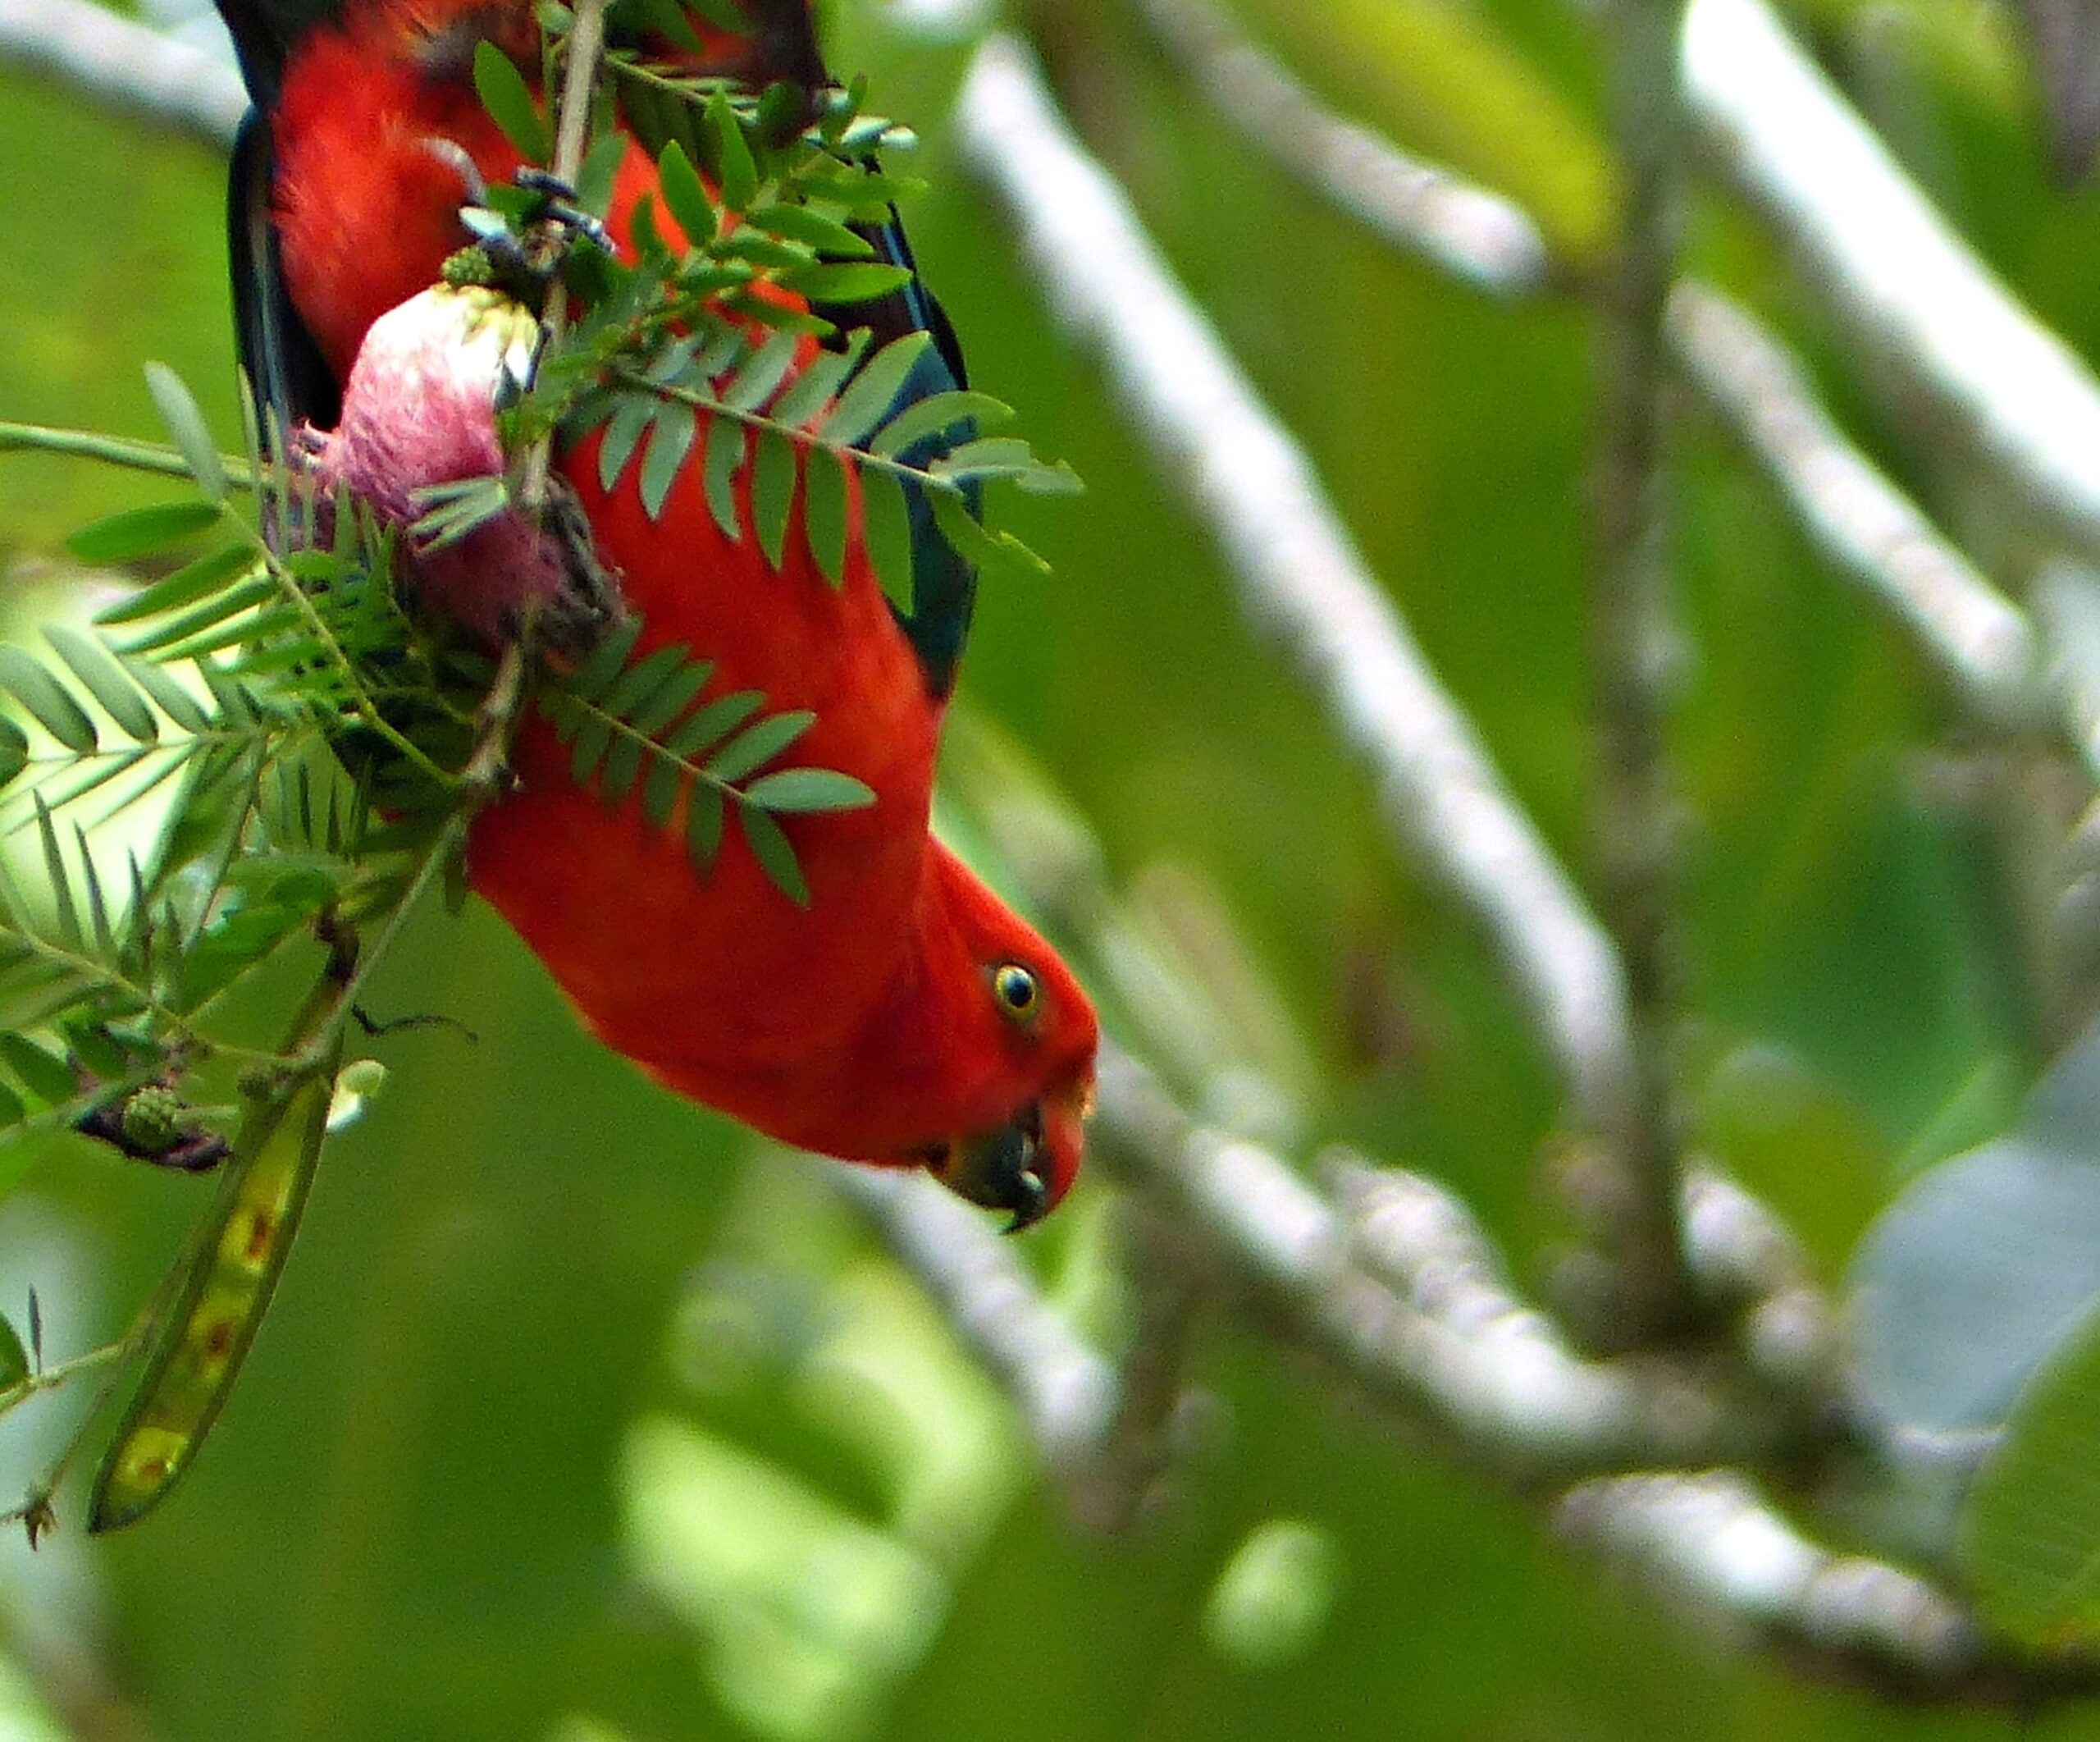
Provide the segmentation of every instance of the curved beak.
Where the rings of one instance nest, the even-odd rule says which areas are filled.
[[[992,1132],[959,1140],[949,1145],[947,1161],[932,1169],[942,1183],[969,1201],[981,1207],[1011,1213],[1006,1232],[1017,1232],[1039,1222],[1052,1206],[1052,1198],[1043,1157],[1041,1108],[1038,1104],[1005,1127]]]
[[[975,1205],[1011,1214],[1007,1233],[1020,1232],[1043,1218],[1062,1200],[1077,1173],[1084,1141],[1084,1122],[1092,1102],[1088,1085],[1032,1104],[1004,1128],[942,1145],[927,1165],[943,1185]]]

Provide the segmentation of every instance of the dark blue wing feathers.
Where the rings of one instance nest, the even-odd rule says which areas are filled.
[[[898,622],[918,656],[931,695],[943,700],[952,692],[970,626],[977,583],[977,569],[955,551],[937,527],[924,487],[909,482],[904,487],[909,511],[913,554],[911,610],[896,609]],[[968,386],[966,367],[952,325],[920,275],[905,232],[893,209],[887,222],[856,228],[875,250],[875,258],[912,272],[905,287],[879,302],[822,311],[842,328],[871,327],[879,345],[915,332],[930,332],[934,342],[921,356],[885,415],[885,422],[912,405]],[[921,467],[974,437],[975,427],[966,420],[924,438],[898,457]],[[970,485],[966,499],[973,516],[981,511],[981,488]]]
[[[238,132],[231,165],[228,194],[228,234],[238,350],[262,436],[286,437],[300,421],[331,429],[340,419],[340,388],[316,343],[293,308],[285,285],[272,213],[272,162],[267,124],[259,112],[251,109]]]

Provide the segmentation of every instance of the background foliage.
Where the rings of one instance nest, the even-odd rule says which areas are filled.
[[[1065,1521],[994,1395],[812,1169],[655,1090],[585,1039],[525,950],[479,908],[425,919],[370,994],[379,1014],[440,1010],[480,1036],[423,1031],[382,1042],[389,1090],[331,1154],[272,1317],[211,1448],[176,1502],[135,1534],[3,1546],[5,1636],[83,1735],[128,1734],[94,1700],[118,1689],[146,1735],[194,1739],[585,1736],[600,1721],[641,1738],[1715,1737],[1997,1735],[1995,1720],[1913,1717],[1733,1659],[1559,1555],[1522,1510],[1402,1452],[1237,1331],[1208,1341],[1200,1376],[1215,1397],[1163,1515],[1130,1540],[1093,1540]],[[1540,1251],[1559,1224],[1532,1160],[1556,1117],[1554,1085],[1475,939],[1390,854],[1363,780],[1240,616],[1212,550],[1037,309],[998,217],[947,153],[942,122],[963,55],[861,0],[841,7],[835,55],[927,136],[911,234],[990,391],[1023,408],[1038,451],[1070,458],[1090,486],[1081,506],[1025,505],[1016,524],[1057,575],[988,587],[963,693],[1036,755],[1098,828],[1115,876],[1193,945],[1276,988],[1307,1127],[1452,1180],[1518,1251]],[[1790,1216],[1833,1274],[1874,1213],[1918,1168],[2001,1129],[2042,1064],[1984,807],[1944,777],[1939,708],[1912,655],[1829,575],[1717,431],[1682,418],[1681,767],[1690,803],[1695,1134]],[[1439,669],[1563,855],[1584,857],[1583,475],[1592,421],[1586,322],[1568,307],[1499,308],[1393,256],[1308,199],[1192,103],[1115,0],[1066,0],[1032,17],[1074,114],[1312,456]],[[229,445],[236,434],[216,158],[0,68],[0,142],[20,227],[0,259],[0,414],[157,434],[139,362],[162,359],[199,387]],[[1593,248],[1611,197],[1591,38],[1560,0],[1338,0],[1281,44],[1335,102],[1532,203],[1568,249]],[[2051,185],[2006,16],[1959,0],[1814,3],[1792,18],[1993,267],[2085,355],[2100,354],[2100,196]],[[54,1356],[117,1332],[210,1189],[53,1141],[0,1209],[0,1279],[37,1288]],[[1963,491],[1924,432],[1883,418],[1749,224],[1715,203],[1696,213],[1694,262],[1789,318],[1852,428],[1961,521]],[[56,567],[63,534],[155,487],[34,455],[0,461],[0,554],[13,621],[84,597]],[[1031,1248],[1066,1300],[1100,1313],[1085,1193]],[[78,1405],[62,1398],[4,1424],[10,1488]],[[0,1675],[26,1735],[69,1733]],[[1257,29],[1291,9],[1245,0]],[[2078,1734],[2075,1714],[2022,1732]]]

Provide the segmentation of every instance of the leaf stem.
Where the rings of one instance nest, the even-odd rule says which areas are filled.
[[[753,802],[741,788],[684,757],[670,751],[666,745],[596,702],[578,696],[570,690],[557,689],[562,701],[556,706],[568,705],[603,723],[610,731],[640,745],[647,754],[673,765],[694,782],[710,787],[725,798],[744,807]]]
[[[345,684],[358,717],[392,748],[443,788],[454,785],[455,779],[383,716],[357,667],[306,590],[289,571],[261,533],[243,527],[285,599],[298,610]]]
[[[214,1045],[191,1031],[182,1017],[156,999],[148,990],[101,962],[0,919],[0,940],[13,940],[39,961],[66,972],[76,982],[92,984],[105,993],[113,993],[135,1001],[144,1013],[167,1026],[179,1043],[194,1048],[215,1049]]]
[[[181,454],[172,445],[71,428],[0,420],[0,452],[40,452],[90,460],[135,471],[187,480],[193,476]],[[219,457],[231,483],[244,489],[254,488],[253,473],[246,458],[223,454]]]
[[[331,1054],[371,973],[397,941],[413,909],[463,845],[473,818],[500,792],[509,748],[521,712],[527,657],[521,642],[513,640],[506,647],[482,710],[476,743],[456,783],[462,794],[390,910],[377,938],[356,950],[354,962],[340,984],[340,993],[330,1013],[294,1061],[281,1092],[314,1073]]]
[[[579,0],[565,43],[566,62],[556,123],[556,139],[553,173],[573,187],[580,171],[591,112],[591,98],[604,50],[604,24],[609,0]],[[522,475],[520,501],[527,513],[538,514],[546,509],[555,436],[551,428],[536,440],[527,452]],[[557,275],[550,286],[542,318],[546,334],[542,353],[550,353],[568,330],[568,302],[566,286]]]
[[[885,472],[929,490],[961,498],[967,496],[966,486],[957,480],[851,444],[826,438],[819,431],[785,424],[761,411],[744,409],[701,391],[655,381],[640,371],[621,366],[611,373],[622,384],[731,419],[750,427],[767,432],[810,450],[824,451],[857,469]]]
[[[79,1375],[101,1369],[121,1359],[133,1345],[135,1337],[126,1337],[60,1363],[50,1365],[0,1390],[0,1416],[34,1396],[58,1388]]]

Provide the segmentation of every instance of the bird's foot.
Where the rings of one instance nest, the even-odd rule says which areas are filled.
[[[573,491],[563,480],[551,478],[541,524],[558,551],[564,579],[557,593],[538,610],[536,632],[543,644],[567,658],[584,657],[628,617],[618,571],[606,564],[598,553],[589,520]]]
[[[486,284],[536,307],[581,246],[609,257],[614,246],[602,222],[581,208],[575,188],[548,171],[529,166],[519,169],[510,182],[491,190],[468,161],[461,171],[468,198],[460,208],[461,221],[475,241],[446,262],[445,276],[450,282]]]

